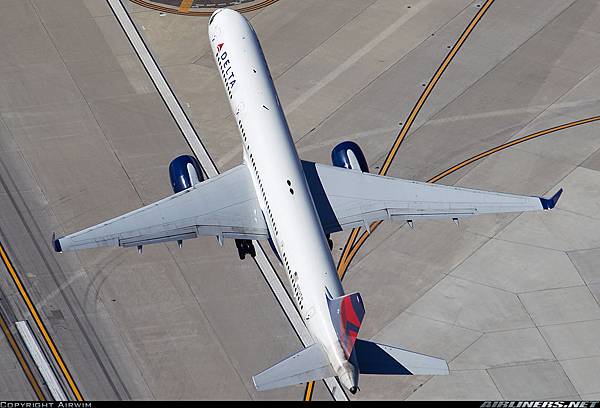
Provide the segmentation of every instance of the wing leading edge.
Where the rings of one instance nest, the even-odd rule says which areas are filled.
[[[562,189],[550,198],[516,195],[455,187],[393,178],[315,163],[302,161],[307,180],[325,232],[330,233],[361,226],[368,227],[371,222],[390,219],[410,221],[420,218],[449,218],[458,219],[477,214],[546,210],[553,209],[562,193]]]
[[[262,211],[259,206],[248,169],[245,165],[240,165],[218,176],[205,181],[193,187],[136,210],[75,233],[53,240],[54,249],[58,252],[105,246],[120,246],[124,247],[144,245],[154,243],[188,239],[200,236],[215,236],[219,238],[254,239],[267,239],[269,235]]]

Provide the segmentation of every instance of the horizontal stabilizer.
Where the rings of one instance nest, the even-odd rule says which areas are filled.
[[[280,362],[257,375],[253,377],[253,379],[256,389],[260,391],[294,385],[323,379],[335,376],[335,375],[327,357],[320,344],[313,344]]]
[[[359,367],[359,373],[364,374],[401,375],[447,375],[449,371],[445,360],[397,348],[368,341],[357,339],[354,347],[354,351]]]

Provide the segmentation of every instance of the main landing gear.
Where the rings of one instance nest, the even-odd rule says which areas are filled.
[[[238,250],[239,259],[244,260],[246,255],[249,255],[254,258],[256,255],[256,251],[253,244],[251,240],[239,239],[235,239],[235,243]]]
[[[326,236],[330,250],[331,252],[333,249],[333,244],[334,244],[331,238],[330,239],[330,234],[326,234]]]

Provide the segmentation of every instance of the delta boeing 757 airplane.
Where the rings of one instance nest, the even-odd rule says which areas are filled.
[[[137,247],[140,253],[143,245],[175,240],[181,246],[183,240],[204,236],[215,236],[221,245],[225,238],[234,239],[241,259],[248,255],[255,256],[252,240],[269,240],[288,276],[297,308],[314,340],[313,344],[253,377],[257,390],[265,390],[336,376],[352,394],[358,390],[359,374],[410,375],[448,374],[448,367],[444,360],[357,338],[365,310],[359,293],[345,294],[332,259],[330,234],[356,227],[366,227],[376,220],[395,220],[411,223],[418,219],[446,218],[455,220],[477,214],[547,210],[555,206],[563,189],[550,198],[514,195],[423,183],[370,174],[363,153],[354,142],[343,142],[332,150],[332,166],[299,160],[297,152],[258,39],[249,22],[240,13],[227,9],[219,9],[209,19],[209,40],[238,127],[243,147],[243,164],[205,181],[198,161],[192,156],[179,156],[171,162],[169,170],[174,194],[155,203],[61,238],[52,238],[56,252],[106,246]]]

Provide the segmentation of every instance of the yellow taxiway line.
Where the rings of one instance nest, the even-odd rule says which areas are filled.
[[[473,18],[468,25],[442,62],[429,82],[408,116],[389,151],[379,172],[379,175],[386,175],[394,159],[421,109],[439,81],[445,71],[469,36],[475,28],[494,1],[495,0],[487,0],[481,7],[477,14]],[[338,264],[338,274],[342,277],[347,266],[352,247],[361,228],[359,227],[353,230],[347,242],[343,253]]]
[[[600,120],[600,115],[591,117],[571,122],[536,132],[505,143],[471,157],[456,165],[451,167],[428,180],[429,183],[434,183],[455,172],[479,160],[524,142],[550,134],[573,127],[595,122]],[[351,247],[344,270],[338,271],[342,278],[346,273],[349,265],[360,248],[367,239],[370,234],[369,232],[364,232],[356,243]],[[378,221],[371,224],[371,233],[383,222]]]
[[[193,0],[182,0],[178,9],[178,11],[185,13],[187,13],[190,9],[193,3]]]
[[[31,300],[21,280],[7,254],[2,244],[0,242],[0,256],[27,307],[35,323],[42,335],[56,362],[57,363],[77,401],[84,401],[84,400],[68,369],[47,330],[35,306]]]
[[[314,389],[315,381],[310,381],[312,382],[307,383],[304,397],[304,401],[311,401],[313,395]]]
[[[462,46],[494,1],[495,0],[487,0],[470,22],[459,38],[455,43],[438,68],[414,106],[396,138],[379,172],[380,175],[385,175],[412,125],[421,109],[437,84],[442,75],[454,58]],[[342,254],[339,261],[337,270],[340,279],[343,279],[350,263],[361,244],[355,249],[355,241],[360,232],[361,228],[359,227],[353,229],[346,243]],[[305,402],[311,400],[313,387],[308,382],[304,397]],[[370,234],[366,231],[361,238],[364,242],[363,236]],[[379,224],[379,222],[373,224]]]

